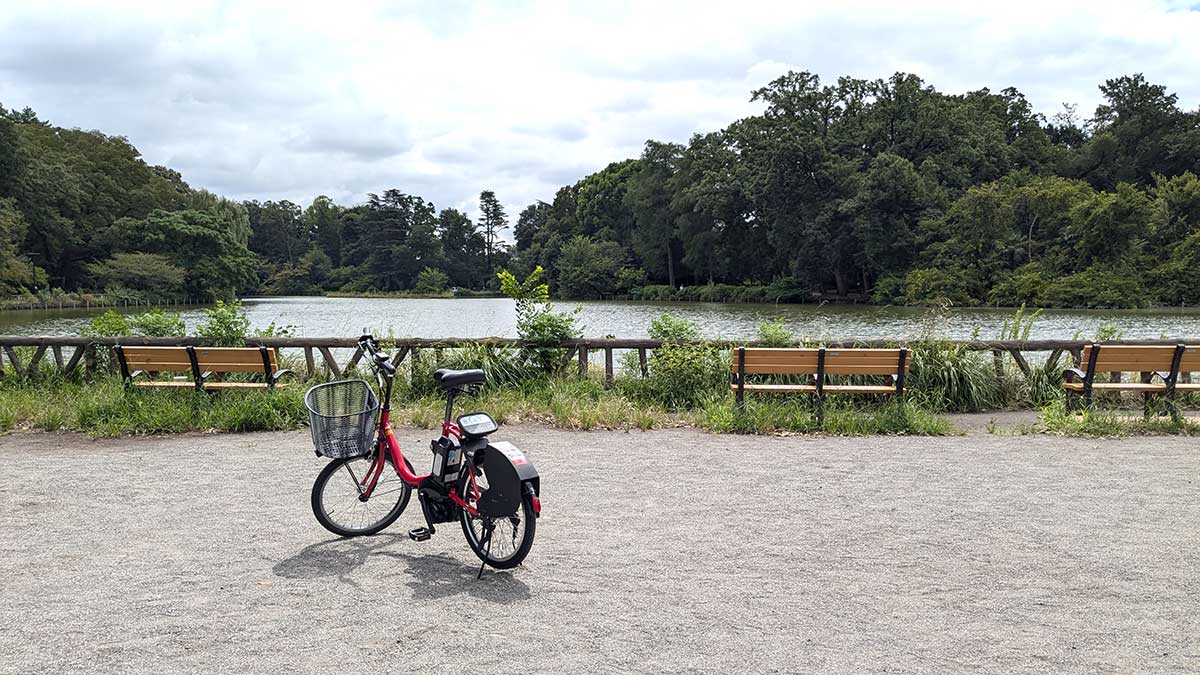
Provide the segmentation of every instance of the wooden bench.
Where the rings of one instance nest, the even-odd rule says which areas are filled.
[[[824,398],[826,393],[878,394],[903,396],[906,376],[909,368],[908,349],[759,348],[738,347],[735,351],[732,367],[734,389],[739,409],[744,408],[744,392],[781,393],[808,393],[816,398],[818,425],[823,423]],[[812,380],[811,384],[762,384],[746,382],[746,375],[810,375]],[[828,384],[827,377],[831,375],[868,375],[888,378],[889,382],[883,385],[861,384]]]
[[[266,347],[252,348],[119,346],[114,347],[125,386],[158,387],[193,387],[198,390],[271,388],[287,385],[277,381],[292,372],[288,370],[279,370],[275,351]],[[260,373],[264,376],[264,382],[241,382],[209,381],[211,374]],[[187,372],[191,377],[178,377],[168,381],[147,380],[134,382],[139,376],[160,372]]]
[[[1078,409],[1078,398],[1083,397],[1085,407],[1092,407],[1094,391],[1126,391],[1143,393],[1147,404],[1152,396],[1161,395],[1171,401],[1177,391],[1200,391],[1200,383],[1186,383],[1178,381],[1181,373],[1200,370],[1200,346],[1189,345],[1141,346],[1090,344],[1081,349],[1079,367],[1064,370],[1062,387],[1066,390],[1068,410]],[[1103,372],[1119,374],[1115,381],[1095,382],[1096,375]],[[1134,372],[1141,374],[1137,381],[1120,382],[1119,373]]]

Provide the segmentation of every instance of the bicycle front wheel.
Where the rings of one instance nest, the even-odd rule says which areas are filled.
[[[369,499],[361,498],[361,486],[365,482],[374,461],[374,456],[334,459],[321,471],[313,485],[311,503],[314,516],[323,527],[338,536],[350,537],[376,534],[392,524],[402,514],[410,499],[411,489],[398,475],[390,457],[386,457],[383,470]]]

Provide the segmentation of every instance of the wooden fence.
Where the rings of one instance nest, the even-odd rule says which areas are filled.
[[[31,336],[0,336],[0,377],[9,374],[24,376],[37,372],[43,362],[53,362],[55,368],[66,376],[93,374],[100,362],[98,355],[115,345],[136,346],[210,345],[213,341],[202,338]],[[354,337],[251,337],[244,340],[248,346],[264,346],[276,349],[282,359],[282,350],[303,350],[304,376],[310,378],[323,371],[316,361],[319,355],[325,373],[338,377],[358,364],[363,355]],[[593,353],[602,353],[605,381],[611,383],[615,374],[615,351],[636,351],[641,375],[647,375],[648,353],[662,345],[660,340],[636,339],[587,338],[562,342],[555,346],[564,350],[564,365],[576,359],[579,374],[588,375]],[[1004,355],[1010,356],[1021,371],[1028,375],[1031,367],[1025,353],[1048,352],[1048,360],[1058,359],[1064,353],[1070,354],[1074,364],[1078,364],[1080,351],[1089,341],[1067,340],[1006,340],[980,341],[954,341],[970,350],[992,352],[997,373],[1003,368]],[[431,339],[403,338],[385,342],[397,367],[408,358],[416,361],[422,352],[476,345],[519,347],[525,344],[515,338],[443,338]],[[886,347],[905,343],[892,340],[847,340],[822,341],[825,347]],[[1124,340],[1104,342],[1115,345],[1151,345],[1200,344],[1200,337],[1174,340]],[[713,340],[702,343],[725,348],[740,346],[765,346],[755,341]],[[333,350],[354,350],[345,361],[339,361]],[[25,360],[18,347],[34,349]]]

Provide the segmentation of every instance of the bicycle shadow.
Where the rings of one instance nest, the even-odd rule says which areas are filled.
[[[529,599],[531,595],[528,585],[508,572],[486,569],[480,579],[475,578],[480,568],[444,554],[416,555],[388,549],[394,544],[407,541],[407,537],[387,534],[349,539],[336,538],[308,545],[295,554],[274,564],[272,570],[275,575],[290,579],[312,579],[335,576],[338,581],[357,588],[361,587],[350,575],[374,556],[383,556],[404,562],[411,580],[404,582],[412,591],[415,600],[433,600],[462,595],[498,604],[510,604]]]

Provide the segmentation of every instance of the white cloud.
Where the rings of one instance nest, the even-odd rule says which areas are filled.
[[[1087,115],[1099,100],[1097,85],[1107,78],[1138,71],[1178,93],[1185,107],[1200,103],[1195,63],[1200,62],[1200,12],[1184,3],[1135,0],[1127,2],[1011,2],[1001,7],[959,2],[737,3],[660,2],[394,3],[81,3],[8,7],[0,17],[0,101],[10,107],[30,106],[56,123],[129,136],[150,162],[171,165],[192,184],[238,198],[286,198],[305,203],[320,192],[349,203],[393,186],[472,213],[480,189],[494,189],[513,215],[535,199],[551,199],[556,188],[616,160],[638,155],[645,138],[685,142],[692,133],[715,130],[756,110],[748,94],[790,68],[812,70],[829,82],[842,74],[874,79],[901,70],[915,72],[943,91],[1016,86],[1042,111],[1051,114],[1070,101]]]

